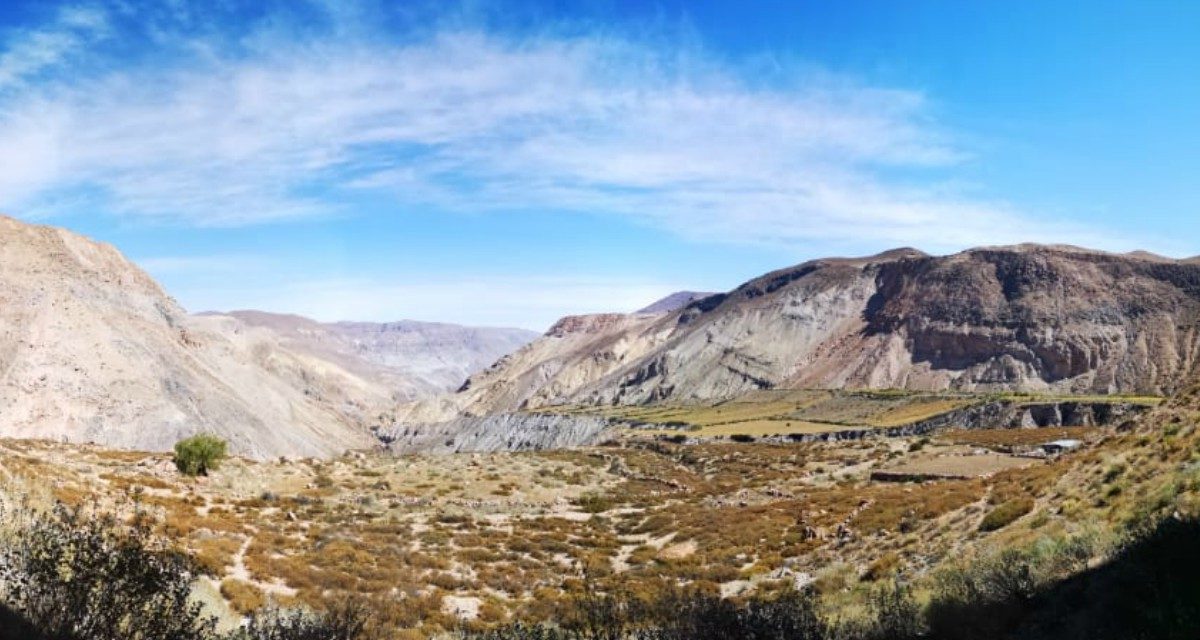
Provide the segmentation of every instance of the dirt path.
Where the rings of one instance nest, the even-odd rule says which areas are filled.
[[[268,595],[287,597],[294,597],[299,591],[284,584],[264,582],[254,579],[245,564],[245,556],[255,540],[255,535],[249,535],[233,558],[233,563],[224,576],[254,585]]]

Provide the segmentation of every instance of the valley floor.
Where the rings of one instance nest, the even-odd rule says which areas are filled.
[[[1107,428],[955,430],[928,437],[875,438],[846,442],[774,443],[706,442],[687,444],[638,435],[593,448],[545,452],[398,457],[359,453],[330,460],[228,461],[208,478],[181,479],[167,455],[33,441],[0,441],[0,493],[47,505],[55,501],[107,511],[141,509],[156,516],[158,531],[195,554],[210,572],[201,594],[229,625],[264,602],[321,604],[348,593],[386,601],[387,623],[419,638],[466,625],[480,627],[516,618],[544,619],[582,587],[582,578],[650,593],[665,583],[689,583],[733,597],[808,585],[847,607],[875,582],[925,575],[944,559],[973,550],[1074,533],[1115,512],[1119,491],[1097,503],[1087,492],[1090,469],[1101,465],[1120,482],[1125,469],[1110,443],[1119,437]],[[1058,458],[1013,456],[1031,444],[1066,437],[1083,440],[1083,447]],[[904,483],[873,480],[873,473],[890,471],[929,481]]]

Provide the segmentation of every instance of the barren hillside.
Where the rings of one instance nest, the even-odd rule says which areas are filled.
[[[1064,246],[1025,246],[976,249],[945,257],[932,257],[906,248],[867,258],[817,260],[762,276],[728,293],[701,299],[665,316],[597,316],[585,321],[566,318],[570,331],[555,330],[469,382],[465,393],[445,402],[475,414],[559,404],[640,404],[649,402],[710,400],[768,388],[902,388],[911,390],[1040,391],[1063,393],[1171,393],[1182,378],[1196,370],[1200,349],[1200,265],[1143,254],[1116,255]]]
[[[228,439],[237,453],[261,457],[283,455],[321,455],[374,444],[365,428],[389,397],[389,390],[329,363],[289,352],[272,337],[223,318],[190,318],[152,279],[112,248],[60,229],[26,224],[2,217],[0,229],[0,434],[163,450],[186,434],[209,431]]]

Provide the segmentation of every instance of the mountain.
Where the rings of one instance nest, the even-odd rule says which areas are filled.
[[[409,410],[419,420],[452,410],[472,416],[567,403],[618,404],[715,399],[758,389],[818,387],[1044,391],[1080,393],[1169,393],[1196,370],[1200,357],[1200,264],[1140,254],[1117,255],[1066,246],[1025,245],[974,249],[941,258],[904,248],[865,258],[816,260],[764,275],[725,294],[707,297],[665,315],[607,315],[566,318],[541,338],[470,379],[460,394]]]
[[[334,363],[364,378],[380,382],[391,388],[394,399],[407,400],[455,390],[472,374],[492,364],[500,358],[532,341],[539,334],[521,329],[467,327],[450,324],[404,321],[385,323],[348,322],[322,323],[304,317],[253,311],[235,311],[227,314],[248,326],[268,329],[277,335],[281,344],[290,350]]]
[[[708,292],[679,291],[671,294],[637,311],[638,314],[647,314],[668,313],[682,308],[695,301],[711,296],[716,294]]]
[[[254,331],[228,318],[191,318],[159,285],[113,248],[57,228],[31,225],[0,216],[0,436],[41,438],[160,450],[168,449],[181,437],[205,430],[227,438],[236,453],[257,457],[284,455],[324,455],[375,444],[366,429],[391,402],[388,388],[334,365],[288,351],[270,334]]]

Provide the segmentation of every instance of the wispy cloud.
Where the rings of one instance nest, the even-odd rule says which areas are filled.
[[[44,71],[66,64],[84,54],[88,47],[108,35],[109,25],[106,12],[94,7],[72,6],[59,10],[50,23],[43,28],[21,31],[4,40],[0,52],[0,92],[21,87]]]
[[[284,21],[271,20],[223,54],[210,28],[178,34],[187,47],[163,64],[139,63],[50,80],[0,101],[0,157],[23,159],[14,171],[0,172],[0,208],[53,214],[61,201],[81,202],[126,218],[206,226],[234,226],[345,213],[340,201],[367,196],[394,204],[396,212],[416,206],[455,211],[551,210],[620,216],[706,241],[769,243],[828,240],[944,247],[1064,236],[1070,232],[1027,218],[1010,206],[952,189],[955,168],[970,155],[932,120],[927,98],[918,91],[874,86],[812,70],[778,74],[766,83],[728,60],[664,39],[627,40],[610,35],[508,34],[461,27],[403,39],[341,28],[299,34]],[[13,58],[11,77],[67,60],[79,40],[43,46],[39,57],[30,42],[73,25],[64,12],[52,30],[32,32],[0,56]],[[179,21],[154,27],[156,43]]]

